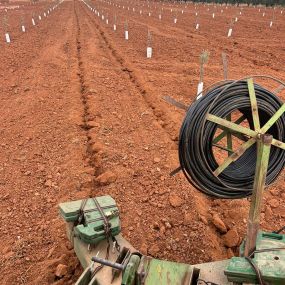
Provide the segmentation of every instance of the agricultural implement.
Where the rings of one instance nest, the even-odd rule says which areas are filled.
[[[283,169],[285,162],[285,104],[274,94],[252,80],[261,78],[257,76],[236,81],[224,81],[208,88],[203,96],[196,101],[188,108],[172,99],[172,104],[188,110],[180,131],[179,146],[180,167],[174,172],[182,171],[190,183],[198,190],[215,199],[239,199],[251,196],[251,200],[246,237],[240,247],[239,256],[227,260],[191,265],[156,259],[136,251],[121,234],[119,211],[114,200],[109,196],[96,197],[78,201],[66,202],[59,205],[61,215],[67,223],[67,234],[84,269],[76,285],[137,285],[180,284],[187,285],[204,284],[208,285],[247,284],[264,284],[285,285],[285,235],[281,235],[282,229],[276,232],[263,232],[259,226],[260,222],[261,206],[264,188],[274,182]],[[267,76],[264,80],[273,80]],[[277,83],[284,84],[274,78]]]

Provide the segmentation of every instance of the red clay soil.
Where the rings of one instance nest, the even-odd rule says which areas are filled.
[[[252,74],[269,74],[285,80],[285,52],[284,47],[285,21],[280,9],[276,9],[272,29],[268,28],[273,12],[269,8],[262,18],[263,9],[243,8],[241,16],[237,7],[193,6],[172,5],[164,6],[162,21],[158,19],[159,9],[153,2],[149,8],[144,1],[136,1],[127,11],[127,1],[118,2],[119,7],[98,1],[89,3],[106,16],[103,21],[81,1],[64,1],[58,8],[32,28],[30,21],[24,34],[19,29],[19,18],[22,14],[29,21],[33,12],[37,15],[47,10],[51,3],[21,6],[18,10],[8,11],[12,44],[4,43],[4,31],[1,25],[0,60],[0,135],[0,229],[1,233],[0,264],[1,284],[73,284],[82,271],[65,233],[65,225],[58,213],[58,202],[108,194],[114,197],[120,209],[123,235],[140,251],[155,257],[193,264],[227,258],[238,251],[238,246],[245,232],[249,201],[247,199],[231,201],[209,199],[190,186],[182,174],[170,178],[169,173],[178,166],[177,149],[178,132],[185,113],[164,102],[163,96],[168,95],[187,104],[195,99],[199,73],[199,54],[206,49],[211,53],[205,72],[205,86],[223,79],[221,52],[228,54],[230,78],[239,78]],[[271,231],[284,225],[285,201],[284,171],[276,182],[265,194],[261,228]],[[153,59],[146,59],[147,29],[152,31],[153,47]],[[60,280],[55,279],[55,270],[58,264],[67,264],[68,273]],[[236,16],[239,20],[234,25],[232,38],[226,38],[231,19]],[[128,19],[129,41],[124,40],[124,21]],[[195,13],[198,9],[200,29],[195,31]],[[115,13],[117,17],[117,32],[112,31]],[[177,14],[177,25],[172,21]],[[105,21],[108,14],[109,24]],[[214,9],[216,16],[212,19]]]

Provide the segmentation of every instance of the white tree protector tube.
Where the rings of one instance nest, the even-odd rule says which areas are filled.
[[[151,58],[152,56],[152,47],[147,47],[147,58]]]
[[[196,97],[197,100],[202,97],[203,87],[203,82],[199,82],[197,90],[197,99]]]
[[[23,32],[27,31],[26,30],[24,25],[21,26],[22,32]]]
[[[125,31],[125,40],[128,40],[129,38],[129,36],[128,31]]]
[[[114,24],[113,27],[114,31],[116,31],[116,24]]]
[[[5,33],[6,42],[8,43],[12,42],[11,41],[9,33]]]
[[[232,33],[232,28],[229,28],[228,35],[228,37],[231,37]]]
[[[32,17],[32,23],[34,27],[36,24],[34,19]]]

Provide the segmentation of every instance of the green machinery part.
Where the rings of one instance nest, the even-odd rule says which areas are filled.
[[[122,280],[121,285],[135,285],[136,283],[136,272],[140,263],[140,258],[138,255],[134,254],[130,257],[130,259],[123,272]]]
[[[283,285],[285,284],[285,235],[271,233],[259,232],[257,238],[255,251],[251,261],[260,271],[262,275],[262,278],[266,284]],[[240,257],[233,257],[231,261],[225,271],[226,277],[227,275],[229,281],[239,283],[237,284],[248,283],[254,283],[254,284],[258,282],[255,270],[249,261],[243,257],[245,248],[245,243],[243,243],[240,250]]]
[[[121,229],[119,217],[119,211],[116,204],[115,200],[110,196],[101,196],[103,197],[90,198],[85,200],[81,200],[63,203],[59,204],[60,213],[66,222],[71,222],[74,224],[73,231],[73,235],[77,236],[83,241],[88,244],[95,244],[102,240],[106,239],[104,228],[104,221],[102,216],[97,206],[96,207],[95,198],[102,210],[110,225],[111,232],[112,236],[116,236],[120,233]],[[82,221],[77,221],[80,219]]]

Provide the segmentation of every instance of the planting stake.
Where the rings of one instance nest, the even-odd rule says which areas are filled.
[[[231,37],[232,33],[232,28],[229,28],[228,35],[226,36]]]
[[[9,34],[10,33],[5,33],[6,42],[8,43],[12,42],[11,41]]]

